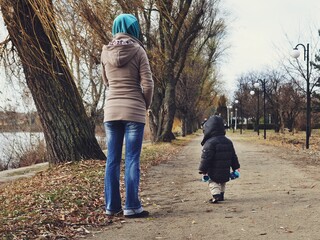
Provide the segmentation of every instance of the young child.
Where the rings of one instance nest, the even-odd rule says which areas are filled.
[[[204,137],[201,143],[203,147],[199,169],[199,173],[210,177],[209,181],[209,188],[213,198],[208,201],[211,203],[216,203],[224,200],[224,196],[226,184],[230,178],[230,166],[233,171],[239,170],[240,166],[232,141],[225,136],[225,131],[223,119],[219,116],[211,116],[207,121],[204,126]]]

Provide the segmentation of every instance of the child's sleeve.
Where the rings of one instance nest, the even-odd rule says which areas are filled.
[[[240,164],[236,153],[234,148],[232,144],[232,156],[231,167],[234,172],[235,170],[240,168]]]
[[[214,150],[210,148],[205,144],[202,151],[201,157],[201,161],[199,167],[199,173],[208,173],[210,160],[214,158],[215,152]]]

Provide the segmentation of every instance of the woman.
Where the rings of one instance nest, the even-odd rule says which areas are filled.
[[[147,55],[142,43],[138,40],[140,33],[139,25],[137,19],[132,14],[120,14],[114,21],[112,30],[113,40],[107,45],[103,46],[101,57],[102,67],[102,77],[104,82],[108,89],[108,94],[104,111],[104,124],[106,132],[107,142],[107,158],[105,176],[105,192],[106,214],[111,216],[122,212],[122,208],[119,183],[120,177],[120,165],[122,153],[123,140],[125,139],[125,179],[126,197],[123,212],[124,216],[131,218],[148,216],[150,212],[143,210],[139,197],[140,167],[140,156],[142,145],[144,128],[146,119],[146,111],[149,107],[152,99],[154,85]]]

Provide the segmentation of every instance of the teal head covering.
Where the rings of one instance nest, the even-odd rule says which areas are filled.
[[[140,34],[139,24],[135,16],[131,14],[120,14],[120,15],[116,17],[113,23],[112,32],[112,34],[113,36],[118,33],[126,33],[131,35],[138,39]]]

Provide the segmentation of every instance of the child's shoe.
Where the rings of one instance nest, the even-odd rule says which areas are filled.
[[[224,201],[224,192],[221,192],[220,195],[220,199],[218,200],[223,201]]]
[[[215,194],[217,195],[213,195],[213,198],[209,200],[209,203],[211,203],[215,204],[219,202],[220,198],[220,194]]]

